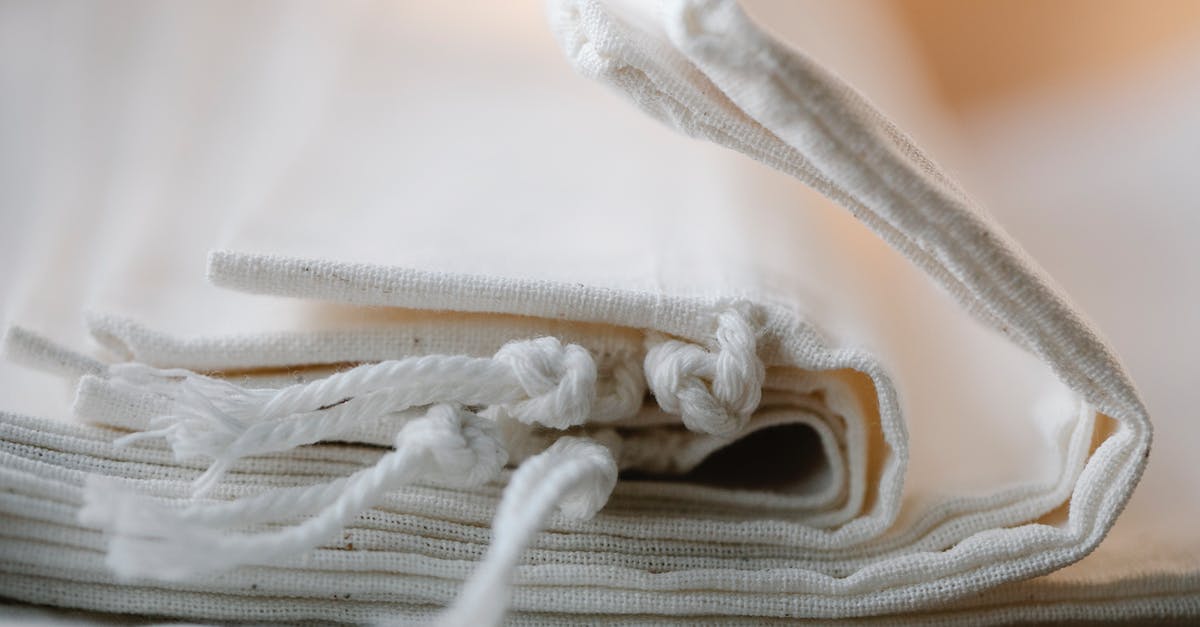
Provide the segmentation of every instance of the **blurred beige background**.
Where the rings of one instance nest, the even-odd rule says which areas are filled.
[[[951,109],[963,112],[1066,83],[1079,83],[1140,70],[1147,63],[1153,64],[1200,37],[1200,0],[889,0],[901,27],[908,31],[922,63],[928,66],[939,98]]]

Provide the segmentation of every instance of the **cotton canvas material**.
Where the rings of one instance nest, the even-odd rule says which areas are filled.
[[[7,499],[9,509],[18,502],[24,514],[5,527],[23,535],[25,556],[36,556],[36,562],[5,561],[26,581],[19,587],[33,598],[51,600],[54,587],[29,583],[51,579],[78,581],[71,585],[96,609],[190,616],[218,619],[256,613],[284,620],[305,617],[354,620],[410,615],[419,616],[431,608],[404,610],[396,605],[399,590],[424,588],[421,577],[379,574],[362,562],[363,555],[345,551],[347,546],[376,547],[383,553],[370,553],[382,564],[398,561],[406,564],[413,556],[404,549],[412,543],[436,554],[465,556],[480,553],[488,540],[486,530],[476,526],[460,527],[454,542],[437,542],[432,519],[396,512],[405,500],[432,502],[429,489],[401,492],[349,531],[343,550],[322,551],[315,563],[299,560],[305,569],[291,573],[287,568],[251,569],[231,580],[184,587],[156,584],[151,591],[141,586],[116,585],[105,569],[99,547],[104,543],[97,532],[61,532],[53,520],[73,521],[71,480],[83,474],[63,468],[45,472],[63,462],[37,462],[37,452],[60,451],[55,455],[65,463],[73,453],[84,452],[84,459],[117,453],[110,463],[145,476],[155,476],[166,493],[172,484],[179,495],[186,493],[186,484],[178,479],[197,473],[199,468],[179,469],[170,459],[169,453],[158,447],[118,452],[109,449],[110,433],[12,417],[6,423],[6,442],[29,442],[30,434],[55,448],[31,446],[25,460],[6,451],[6,481],[18,487],[17,471],[22,465],[43,477],[64,478],[64,482],[40,478],[42,499]],[[1138,596],[1130,582],[1118,582],[1104,589],[1104,602],[1094,603],[1101,588],[1051,587],[1035,592],[1026,584],[1007,585],[972,601],[941,609],[951,616],[1013,617],[1034,615],[1048,618],[1077,602],[1080,612],[1071,616],[1119,617],[1147,605],[1168,613],[1187,612],[1188,603],[1169,603],[1170,594],[1153,602]],[[369,462],[360,451],[324,447],[296,455],[286,464],[262,463],[225,490],[226,494],[253,490],[258,486],[297,481],[278,474],[323,466],[329,472],[344,472],[346,467]],[[561,575],[568,558],[591,535],[569,527],[564,534],[544,534],[529,556],[532,565],[547,562]],[[335,603],[271,598],[268,591],[275,585],[294,594],[303,588],[304,573],[320,566],[320,572],[311,585],[330,594],[328,570],[369,570],[359,578],[338,575],[338,595],[352,595]],[[450,517],[436,527],[454,529],[456,520],[487,522],[487,507],[454,506]],[[38,550],[47,536],[80,548],[71,552]],[[456,588],[441,583],[441,595],[452,596]],[[1026,604],[1031,593],[1036,595],[1040,606]],[[38,525],[21,522],[26,517],[36,518]],[[576,598],[562,590],[554,597]],[[526,568],[531,574],[547,566]],[[517,606],[523,607],[518,586]],[[462,571],[470,566],[454,561]],[[9,551],[18,551],[16,544],[8,544]],[[630,498],[628,504],[636,507],[636,499]],[[662,549],[662,540],[652,543]]]
[[[597,521],[564,528],[582,556],[613,551],[607,568],[555,559],[519,569],[513,609],[523,612],[801,616],[858,616],[933,608],[996,584],[1055,569],[1085,554],[1104,533],[1135,480],[1149,435],[1140,404],[1107,352],[1056,297],[1002,248],[957,245],[944,234],[982,225],[936,177],[931,185],[918,164],[912,186],[933,185],[937,228],[906,226],[928,249],[918,262],[950,286],[981,320],[1005,325],[1072,385],[1085,373],[1103,383],[1069,390],[1033,359],[977,325],[909,266],[862,267],[864,256],[896,257],[846,218],[819,208],[794,216],[800,188],[784,176],[725,152],[672,135],[604,96],[559,67],[549,75],[571,91],[557,120],[521,102],[495,116],[508,126],[439,113],[399,117],[389,108],[356,110],[353,96],[333,102],[359,115],[336,116],[272,201],[239,215],[228,239],[208,259],[209,277],[222,288],[350,304],[346,307],[220,293],[197,282],[197,272],[166,273],[166,285],[196,286],[186,298],[163,298],[160,306],[118,296],[94,308],[88,322],[100,342],[123,357],[160,365],[212,370],[322,366],[440,352],[488,355],[508,340],[548,333],[579,342],[598,355],[624,352],[642,359],[647,328],[711,348],[715,315],[731,302],[749,301],[760,308],[767,391],[821,393],[835,413],[821,424],[845,423],[841,444],[852,483],[842,504],[852,520],[803,521],[796,504],[780,496],[732,497],[719,491],[685,491],[688,516],[678,516],[677,489],[624,484]],[[397,163],[376,157],[339,171],[335,158],[376,132],[402,138],[440,119],[497,134],[490,146],[543,144],[512,172],[562,186],[539,188],[501,172],[474,177],[476,198],[523,198],[524,213],[488,212],[448,195],[446,181],[424,177],[388,180]],[[470,570],[454,552],[432,557],[421,573],[404,557],[385,568],[399,578],[440,575],[438,584],[397,585],[414,593],[380,592],[374,603],[446,604]],[[95,372],[76,400],[81,418],[136,429],[157,410],[113,392]],[[427,512],[428,501],[394,507],[439,522],[469,515],[471,524],[487,526],[497,493],[493,488],[473,511],[460,494]],[[623,30],[602,5],[584,5],[579,12],[634,64],[643,51],[631,44],[656,34]],[[1024,307],[1001,307],[1011,296],[984,276],[994,263],[1017,264]],[[435,138],[415,153],[434,171],[446,170],[462,151]],[[160,610],[126,605],[124,610],[216,618],[211,605],[185,599]],[[179,315],[195,293],[227,305],[227,315]],[[673,538],[683,556],[657,563],[628,538],[658,545]],[[289,462],[279,478],[245,477],[259,487],[319,476]],[[622,168],[633,143],[674,167],[659,172],[637,162]],[[345,212],[331,213],[321,188],[358,190]],[[288,617],[377,617],[313,604]],[[719,543],[760,546],[763,556],[747,571],[743,551],[723,558]],[[764,124],[762,110],[721,111],[744,128]],[[622,514],[622,488],[658,505]],[[820,190],[844,202],[856,185],[835,178]],[[183,227],[175,241],[153,229],[156,246],[186,245],[195,233]],[[769,164],[814,183],[806,168],[776,156]],[[374,196],[425,211],[382,211],[364,201]],[[17,352],[45,365],[56,358],[18,341]],[[467,86],[451,82],[429,102],[453,101]],[[803,157],[803,148],[778,140],[762,150]],[[360,313],[365,304],[438,312]],[[376,79],[364,70],[344,90],[353,95]],[[896,201],[868,199],[860,203],[886,216]],[[566,582],[572,592],[549,592],[526,586]],[[696,173],[739,173],[733,186]],[[359,433],[354,440],[386,445],[386,428],[375,437]],[[180,483],[154,485],[164,494],[185,495]],[[734,213],[730,200],[765,195]],[[61,465],[101,468],[86,456]],[[83,585],[112,581],[98,568]],[[650,56],[677,72],[680,58]],[[684,85],[697,75],[685,66],[675,77]],[[557,23],[569,54],[573,30]],[[1065,522],[1051,514],[1071,497]],[[754,85],[733,90],[753,104]],[[753,30],[728,39],[759,43]],[[192,245],[201,252],[213,244],[201,235]],[[742,28],[735,12],[724,17],[729,28]],[[1096,420],[1096,407],[1121,421]],[[13,563],[41,563],[27,552]],[[1003,380],[1004,386],[978,386],[978,380]],[[576,143],[558,145],[572,127]],[[279,570],[281,591],[294,584]],[[135,285],[118,274],[112,286]],[[80,359],[64,368],[78,377]],[[52,489],[32,482],[34,496]],[[229,595],[237,586],[205,590]],[[282,323],[270,311],[292,312]]]

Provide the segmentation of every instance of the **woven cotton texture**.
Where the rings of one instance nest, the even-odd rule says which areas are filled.
[[[1,592],[14,600],[90,610],[196,620],[434,621],[443,624],[657,622],[727,618],[938,622],[1193,616],[1200,612],[1194,568],[1171,577],[1128,573],[1041,587],[1025,581],[1075,563],[1097,547],[1132,494],[1149,455],[1151,424],[1134,386],[1104,341],[1023,252],[893,125],[832,73],[764,32],[733,1],[669,0],[649,8],[593,0],[552,0],[547,13],[480,27],[439,11],[363,18],[341,38],[322,111],[279,126],[307,132],[305,147],[286,158],[240,155],[246,167],[276,182],[271,194],[248,182],[207,225],[192,212],[149,213],[106,254],[116,258],[84,315],[98,355],[41,333],[35,320],[8,331],[9,357],[70,382],[73,423],[5,414],[0,423]],[[462,46],[429,37],[429,26],[464,29]],[[250,110],[271,111],[277,92],[245,95]],[[838,203],[870,231],[810,192]]]

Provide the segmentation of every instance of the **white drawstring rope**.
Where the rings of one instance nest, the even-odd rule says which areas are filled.
[[[729,435],[741,430],[759,405],[766,369],[757,352],[758,330],[751,320],[751,315],[741,307],[731,307],[718,314],[715,336],[716,350],[711,351],[698,345],[655,334],[648,336],[645,373],[649,387],[664,412],[679,415],[690,430],[721,436]]]
[[[494,423],[457,407],[445,404],[432,406],[426,415],[407,424],[395,438],[396,450],[381,457],[374,466],[328,484],[268,491],[261,495],[226,503],[194,503],[180,510],[164,507],[149,497],[132,492],[112,480],[94,476],[88,480],[79,517],[81,523],[111,533],[107,563],[119,576],[183,580],[248,564],[262,564],[313,549],[338,538],[344,526],[390,491],[421,480],[434,480],[460,487],[478,486],[498,476],[508,457],[496,436]],[[258,533],[236,533],[228,530],[233,526],[280,521],[316,511],[316,515],[297,525],[278,531]]]
[[[596,395],[591,414],[587,419],[590,422],[608,423],[629,418],[637,414],[644,402],[646,394],[646,384],[640,360],[632,356],[622,355],[615,362],[606,376],[598,377]]]
[[[120,364],[110,367],[111,383],[173,397],[172,413],[151,420],[152,430],[128,435],[116,441],[119,446],[150,437],[165,437],[177,458],[208,457],[214,462],[194,486],[198,496],[210,490],[233,462],[246,456],[282,451],[338,436],[365,419],[433,403],[450,402],[471,406],[503,406],[507,414],[523,422],[563,429],[586,422],[596,402],[597,367],[589,352],[579,345],[563,345],[555,337],[506,343],[492,358],[434,355],[363,365],[313,382],[276,389],[244,388],[230,382],[179,369],[160,370],[139,364]],[[599,403],[608,414],[633,413],[644,389],[635,368],[615,367],[616,388]]]
[[[318,547],[336,539],[352,519],[377,502],[384,493],[415,481],[434,478],[461,487],[477,486],[496,477],[507,458],[496,436],[494,422],[453,406],[437,404],[425,416],[407,424],[396,438],[396,450],[382,457],[374,467],[326,484],[274,490],[237,501],[193,503],[182,509],[170,509],[105,477],[89,477],[79,522],[111,533],[106,563],[121,578],[149,577],[173,581],[187,580],[249,564],[265,564]],[[571,520],[589,519],[605,505],[617,481],[619,469],[608,447],[588,439],[564,436],[543,452],[527,460],[514,472],[501,500],[493,525],[493,540],[483,560],[466,584],[452,608],[441,615],[439,625],[499,625],[509,602],[511,578],[518,561],[555,509]],[[280,521],[312,513],[317,515],[299,524],[279,531],[257,533],[230,532],[231,527]]]
[[[507,343],[492,358],[434,355],[363,365],[313,382],[276,389],[248,388],[181,369],[158,369],[136,364],[114,365],[107,370],[111,384],[172,398],[172,413],[153,419],[154,430],[125,436],[118,445],[152,437],[165,437],[177,458],[200,456],[214,460],[194,486],[193,497],[211,489],[233,462],[246,456],[287,450],[343,435],[361,422],[429,405],[426,415],[408,421],[395,437],[395,448],[370,468],[321,485],[279,489],[231,502],[193,501],[184,507],[171,508],[112,479],[93,476],[87,482],[79,522],[110,534],[107,563],[119,576],[185,580],[247,564],[268,564],[336,540],[345,526],[390,490],[422,480],[457,487],[477,486],[497,477],[511,449],[524,457],[554,438],[549,447],[527,459],[513,474],[494,518],[492,545],[453,605],[437,619],[441,625],[498,625],[509,604],[512,575],[523,553],[556,509],[570,519],[588,519],[604,506],[617,482],[618,468],[613,451],[622,448],[622,437],[612,428],[598,429],[593,436],[608,442],[536,432],[535,425],[561,430],[586,423],[613,423],[637,414],[648,385],[664,411],[681,416],[689,430],[725,436],[742,429],[759,402],[766,369],[757,354],[758,328],[748,307],[733,306],[717,314],[713,345],[709,348],[655,334],[648,335],[645,361],[618,360],[600,383],[596,363],[587,349],[549,337]],[[262,524],[279,524],[307,514],[312,517],[282,530],[252,533],[231,529]],[[481,416],[462,407],[480,408]]]
[[[612,454],[605,446],[587,439],[567,436],[559,439],[548,449],[524,462],[513,474],[504,492],[493,523],[493,540],[481,564],[466,583],[453,606],[439,617],[437,624],[448,627],[498,625],[501,621],[509,605],[512,574],[521,556],[556,508],[566,517],[579,520],[591,518],[605,505],[617,481],[618,470]]]

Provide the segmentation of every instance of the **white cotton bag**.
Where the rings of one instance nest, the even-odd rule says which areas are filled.
[[[87,325],[106,354],[92,360],[20,328],[9,334],[9,353],[77,380],[75,417],[133,434],[57,427],[13,417],[4,424],[12,535],[46,551],[5,543],[7,577],[36,577],[80,593],[79,607],[211,619],[259,615],[283,620],[425,618],[462,595],[441,621],[460,625],[499,620],[509,603],[518,616],[728,616],[845,618],[986,607],[988,590],[1072,564],[1097,546],[1134,488],[1148,453],[1151,426],[1133,386],[1105,344],[1027,258],[905,137],[837,77],[766,35],[731,2],[665,2],[654,9],[566,0],[549,4],[552,30],[573,69],[628,98],[658,122],[569,71],[548,35],[513,17],[450,45],[426,26],[455,24],[450,15],[412,13],[410,23],[364,22],[346,44],[346,63],[296,159],[276,173],[274,190],[238,207],[221,228],[189,228],[187,219],[155,214],[88,307]],[[783,480],[723,469],[735,486],[693,483],[689,474],[740,441],[762,434],[803,434]],[[151,268],[161,289],[142,291],[139,278]],[[165,247],[187,263],[154,266]],[[55,602],[23,585],[17,597]],[[194,264],[206,256],[207,286]],[[847,216],[811,190],[851,210]]]

